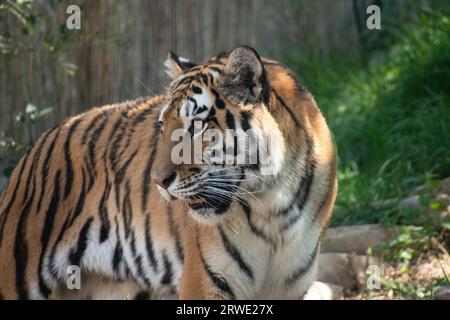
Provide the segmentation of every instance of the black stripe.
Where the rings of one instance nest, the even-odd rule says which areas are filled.
[[[226,112],[226,121],[227,127],[234,130],[235,128],[235,124],[234,117],[230,111],[228,109]]]
[[[82,118],[79,118],[73,122],[70,126],[68,130],[68,134],[66,140],[64,144],[64,152],[66,167],[66,176],[64,194],[64,201],[68,196],[71,191],[73,183],[73,168],[70,151],[70,144],[72,136],[74,133],[76,129],[82,120]]]
[[[96,175],[96,169],[95,171],[96,166],[95,157],[95,148],[98,141],[102,132],[104,131],[108,118],[105,118],[99,126],[93,132],[90,140],[88,144],[88,148],[89,164],[94,176]]]
[[[207,264],[204,257],[199,243],[198,242],[199,253],[201,261],[206,272],[208,276],[214,285],[220,290],[225,293],[230,295],[231,299],[235,299],[235,296],[231,288],[226,279],[218,274],[212,270],[211,266]]]
[[[307,164],[307,168],[305,176],[302,176],[299,186],[292,202],[289,207],[280,212],[283,215],[287,215],[294,206],[296,205],[298,209],[298,213],[294,216],[290,217],[288,221],[281,225],[280,230],[284,232],[297,223],[300,219],[302,215],[302,212],[308,200],[310,194],[312,184],[314,177],[314,171],[315,163],[316,162],[312,161]]]
[[[88,165],[86,165],[86,169],[88,177],[89,177],[88,192],[92,189],[93,186],[95,181],[95,177],[96,173],[94,172],[92,167]],[[85,156],[84,159],[84,163],[88,164],[87,156]],[[105,169],[107,169],[106,167],[105,165]],[[104,163],[106,163],[105,161]]]
[[[253,280],[254,279],[253,272],[250,267],[243,259],[239,251],[235,245],[231,243],[231,242],[221,227],[219,227],[219,231],[225,248],[228,253],[235,261],[243,272],[246,273],[249,278]]]
[[[238,140],[237,140],[238,138],[236,134],[235,134],[233,138],[234,142],[233,143],[233,155],[236,159],[239,150],[238,149],[239,145],[238,144]],[[241,150],[244,151],[245,153],[245,150]]]
[[[99,242],[102,243],[108,238],[110,229],[110,222],[108,218],[109,215],[107,206],[107,202],[109,198],[111,189],[112,188],[110,183],[109,183],[107,175],[106,174],[106,178],[104,191],[99,204],[98,210],[101,222],[99,238]]]
[[[206,74],[202,73],[200,73],[201,81],[202,81],[204,85],[208,86],[208,76]]]
[[[115,196],[116,201],[117,209],[120,210],[120,186],[124,179],[126,175],[127,170],[133,160],[137,154],[139,149],[139,145],[138,147],[131,155],[128,159],[123,165],[117,172],[114,178]]]
[[[132,224],[131,226],[132,214],[132,206],[130,197],[131,191],[130,182],[127,180],[125,187],[125,193],[123,201],[122,210],[122,214],[123,222],[125,233],[125,238],[129,238],[131,232]]]
[[[27,234],[26,223],[35,195],[36,185],[34,181],[33,185],[32,192],[30,196],[22,210],[17,226],[16,235],[14,245],[14,254],[16,269],[16,287],[18,295],[18,299],[25,300],[29,298],[29,296],[26,279],[26,268],[28,264],[28,249],[26,236]]]
[[[129,268],[127,264],[125,264],[125,273],[124,271],[125,275],[125,278],[128,278],[126,279],[130,278],[131,274],[130,268]]]
[[[192,91],[196,94],[202,94],[202,90],[201,88],[194,85],[192,87]]]
[[[214,78],[212,74],[210,72],[208,75],[210,83],[213,84],[214,84]]]
[[[58,169],[55,176],[53,193],[48,207],[45,216],[44,228],[41,237],[41,241],[42,249],[39,260],[39,286],[42,293],[47,297],[50,291],[43,278],[42,272],[44,260],[46,255],[47,248],[51,233],[53,228],[55,217],[60,199],[60,182],[61,170]]]
[[[151,284],[148,278],[147,278],[142,265],[142,257],[141,255],[137,255],[134,259],[134,262],[137,268],[138,275],[140,279],[142,279],[147,286],[148,287],[152,286],[151,285]]]
[[[69,258],[70,264],[75,265],[80,267],[80,263],[85,251],[87,247],[88,235],[91,225],[93,221],[93,217],[90,217],[83,226],[79,234],[78,242],[77,243],[76,248],[72,249],[69,255]]]
[[[272,91],[277,99],[287,112],[289,113],[297,128],[301,128],[301,124],[300,121],[292,110],[287,105],[280,95],[274,90],[272,88]]]
[[[164,249],[162,254],[164,269],[165,271],[163,276],[161,279],[161,284],[164,285],[168,285],[172,283],[173,272],[172,265],[172,264],[168,258],[167,254],[165,250]]]
[[[300,211],[298,214],[291,217],[290,217],[288,221],[281,225],[280,230],[283,232],[287,231],[287,230],[299,221],[302,215]]]
[[[123,249],[120,243],[120,240],[117,240],[116,245],[113,256],[113,270],[118,273],[118,268],[121,261],[122,263],[123,257]]]
[[[132,137],[133,137],[135,132],[135,128],[130,126],[124,132],[123,136],[127,135],[125,136],[127,137],[122,137],[122,139],[124,142],[120,145],[123,146],[116,156],[116,159],[123,159],[123,157],[132,145],[131,142]]]
[[[223,109],[225,108],[225,104],[224,102],[220,97],[220,96],[217,91],[211,88],[211,91],[215,97],[215,104],[219,109]],[[211,81],[212,83],[212,80]]]
[[[84,206],[86,198],[86,174],[84,168],[82,171],[82,177],[80,194],[78,198],[77,202],[73,215],[70,220],[69,226],[71,226],[76,218],[82,213]]]
[[[188,83],[194,80],[195,77],[193,76],[188,76],[184,78],[179,80],[179,82],[173,87],[178,88],[180,85]]]
[[[31,178],[36,179],[36,172],[35,168],[38,163],[42,149],[46,141],[48,136],[54,129],[52,129],[45,134],[41,140],[34,155],[28,175],[27,181],[26,183],[24,196],[23,203],[25,203],[25,202],[28,197],[29,189],[31,185]]]
[[[120,146],[120,142],[122,139],[124,132],[124,127],[121,123],[126,119],[127,115],[126,111],[122,111],[120,114],[119,118],[115,123],[113,126],[110,134],[107,141],[112,141],[111,145],[111,149],[109,151],[109,158],[111,166],[112,171],[115,172],[118,158],[117,156],[117,152]]]
[[[194,134],[194,121],[196,121],[196,119],[192,119],[191,122],[191,123],[188,129],[187,130],[187,131],[190,135],[192,138]]]
[[[137,253],[136,248],[136,241],[134,229],[132,230],[130,230],[131,237],[130,246],[131,252],[133,257],[136,257]]]
[[[142,183],[142,213],[146,215],[148,201],[148,197],[150,189],[150,181],[151,177],[150,175],[151,171],[154,161],[157,148],[158,138],[159,137],[157,127],[157,123],[155,122],[153,129],[152,137],[150,139],[150,143],[151,151],[144,171],[144,175]]]
[[[208,108],[204,105],[199,107],[198,108],[194,114],[195,115],[200,114],[208,110]]]
[[[211,107],[211,108],[205,121],[210,121],[208,120],[216,119],[215,121],[217,122],[217,120],[215,117],[216,113],[215,107]]]
[[[62,240],[65,233],[73,224],[76,219],[82,212],[84,206],[86,195],[86,177],[85,170],[82,170],[82,186],[80,194],[75,208],[72,213],[68,214],[66,219],[63,224],[58,235],[57,239],[54,244],[52,250],[49,260],[49,264],[51,269],[51,274],[55,279],[58,274],[58,271],[56,266],[54,260],[56,253],[57,248],[59,244]]]
[[[330,167],[329,172],[327,179],[328,181],[327,188],[327,192],[325,193],[324,194],[323,198],[320,200],[317,212],[317,214],[321,212],[323,208],[328,201],[333,191],[334,183],[335,183],[336,173],[333,169],[334,168]]]
[[[150,262],[151,267],[153,268],[154,272],[158,272],[159,267],[158,262],[156,258],[154,248],[151,232],[151,224],[150,215],[146,215],[145,229],[145,233],[146,247],[147,257]]]
[[[223,100],[219,98],[216,98],[215,102],[215,106],[217,106],[217,108],[222,109],[226,108],[225,107],[225,104]]]
[[[247,111],[242,111],[241,114],[241,126],[244,131],[248,131],[246,130],[250,129],[249,118],[250,120],[250,113]]]
[[[19,172],[14,189],[14,190],[10,199],[5,209],[2,213],[0,219],[1,217],[0,224],[0,247],[1,249],[4,231],[4,230],[9,213],[12,206],[15,201],[18,192],[17,192],[22,179],[22,176],[24,172],[25,165],[28,159],[29,153],[29,152],[22,158],[22,162],[20,166]],[[5,191],[3,200],[6,200],[6,193],[9,188],[9,186]]]
[[[117,240],[116,247],[114,253],[112,262],[113,264],[113,269],[116,273],[116,275],[119,271],[119,264],[123,261],[126,265],[126,261],[123,258],[123,246],[122,248],[119,232],[119,224],[117,216],[115,216],[115,232]]]
[[[307,176],[303,179],[301,179],[305,181],[303,185],[304,185],[304,191],[302,192],[302,196],[298,199],[297,206],[298,204],[298,208],[301,212],[303,210],[308,200],[310,193],[312,185],[313,179],[314,181],[315,165],[315,160],[311,159],[309,159],[307,166],[308,167],[307,172]]]
[[[142,256],[137,254],[136,245],[136,236],[134,230],[132,230],[131,233],[131,248],[134,264],[137,270],[137,278],[142,279],[147,286],[150,287],[150,283],[144,272],[142,264]]]
[[[244,200],[238,202],[241,206],[247,218],[251,231],[257,236],[264,240],[265,242],[275,246],[275,241],[273,240],[266,234],[261,230],[254,225],[251,220],[251,208],[249,204]]]
[[[170,230],[171,234],[174,237],[175,241],[175,245],[178,259],[182,264],[184,260],[184,254],[183,245],[182,247],[179,231],[180,233],[179,229],[175,223],[173,216],[172,204],[170,203],[167,207],[167,213]]]
[[[88,134],[89,134],[91,130],[93,130],[98,121],[101,117],[105,116],[105,112],[101,112],[96,115],[95,115],[91,121],[86,127],[86,128],[83,133],[81,143],[84,145],[87,141]]]
[[[314,176],[315,166],[315,160],[313,157],[313,153],[314,145],[313,141],[310,137],[306,136],[306,144],[307,148],[306,153],[306,160],[305,158],[306,165],[305,172],[303,176],[301,176],[297,189],[290,204],[284,209],[280,211],[280,215],[287,215],[292,209],[296,204],[300,212],[302,211],[309,197]]]
[[[148,116],[152,114],[154,107],[153,109],[152,105],[148,105],[148,107],[140,112],[141,113],[137,114],[132,123],[132,128],[134,128],[147,119]]]
[[[45,195],[47,194],[46,185],[49,170],[50,160],[51,157],[53,153],[56,143],[57,140],[60,134],[61,128],[62,127],[59,127],[57,133],[56,133],[54,138],[50,145],[43,163],[44,164],[42,169],[41,178],[41,186],[40,195],[37,207],[36,213],[37,215],[40,211],[41,207],[44,196]]]
[[[131,124],[127,126],[128,131],[126,135],[126,139],[122,149],[116,157],[116,159],[121,159],[123,155],[128,149],[129,146],[131,146],[131,141],[133,138],[136,131],[136,127],[141,123],[146,120],[148,115],[152,114],[153,108],[150,106],[137,114],[134,114],[134,116],[133,120]]]
[[[296,281],[300,279],[312,266],[313,262],[314,262],[319,250],[320,246],[320,241],[318,240],[315,247],[313,251],[308,258],[308,260],[306,264],[299,267],[292,273],[290,277],[289,277],[285,280],[285,284],[286,286],[290,286],[295,285]]]

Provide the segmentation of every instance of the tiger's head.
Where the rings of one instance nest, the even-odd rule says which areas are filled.
[[[270,86],[262,60],[256,51],[249,47],[241,46],[227,53],[223,53],[201,64],[195,64],[170,52],[165,64],[166,71],[172,80],[167,92],[167,98],[159,113],[158,126],[160,131],[151,174],[152,179],[164,197],[169,200],[180,199],[187,202],[191,213],[197,220],[209,223],[217,221],[225,214],[233,201],[237,202],[248,197],[255,197],[274,181],[282,165],[285,148],[285,142],[277,123],[268,110]]]

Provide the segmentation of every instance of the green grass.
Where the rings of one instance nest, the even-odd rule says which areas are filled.
[[[330,126],[335,138],[339,165],[339,191],[332,225],[354,224],[379,222],[390,223],[408,223],[408,217],[394,204],[387,208],[376,205],[387,199],[401,199],[415,186],[437,179],[450,176],[450,16],[432,12],[421,12],[418,21],[399,30],[396,43],[387,51],[374,53],[365,65],[337,58],[324,65],[321,61],[302,58],[300,54],[290,55],[289,64],[297,73],[302,81],[314,95]]]

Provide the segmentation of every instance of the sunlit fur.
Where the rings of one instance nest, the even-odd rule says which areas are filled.
[[[312,96],[298,84],[291,71],[277,62],[260,58],[252,48],[241,47],[196,65],[171,53],[165,65],[172,80],[165,95],[97,108],[68,119],[42,135],[18,163],[0,200],[0,299],[89,298],[139,298],[138,292],[152,290],[161,298],[208,299],[302,298],[315,278],[320,241],[329,220],[336,194],[336,160],[330,132]],[[207,109],[201,118],[207,127],[225,130],[231,126],[253,128],[257,135],[274,137],[272,155],[273,175],[262,175],[261,166],[188,164],[174,165],[170,158],[174,142],[169,138],[174,129],[188,129],[195,106],[193,101]],[[67,269],[71,265],[81,266],[82,288],[75,291],[66,289]],[[166,189],[151,181],[168,176],[174,177]],[[213,108],[215,112],[213,120],[210,113]]]

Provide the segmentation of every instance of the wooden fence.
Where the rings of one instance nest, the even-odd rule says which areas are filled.
[[[46,7],[46,0],[35,1],[36,10],[45,10],[50,17],[49,23],[55,28],[65,23],[67,5],[79,3],[81,7],[81,31],[73,31],[76,41],[69,42],[56,55],[37,45],[33,51],[23,51],[12,59],[0,58],[0,131],[21,141],[32,140],[45,129],[61,121],[64,117],[82,112],[93,106],[121,101],[160,92],[166,83],[162,64],[169,48],[198,62],[221,51],[230,49],[239,44],[251,45],[264,55],[283,60],[286,53],[305,54],[314,54],[326,60],[329,54],[358,55],[360,46],[359,34],[360,24],[365,15],[365,0],[296,0],[161,0],[145,1],[105,0],[89,1],[63,0],[55,7]],[[29,132],[17,125],[14,120],[17,113],[21,112],[27,103],[32,103],[40,107],[53,107],[53,112],[33,126]],[[6,26],[13,31],[17,26],[11,17],[6,17]],[[76,72],[71,76],[66,69],[72,64],[76,66]]]

